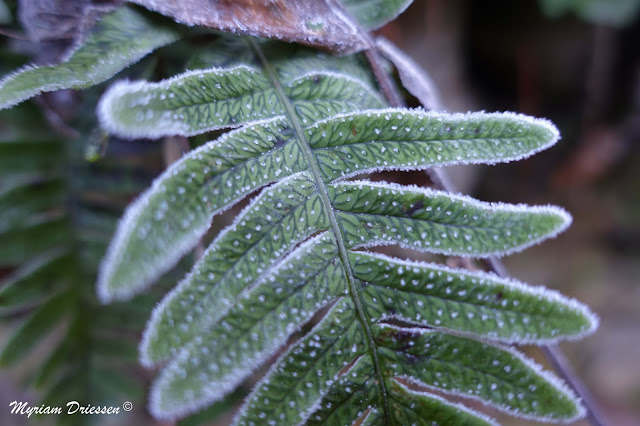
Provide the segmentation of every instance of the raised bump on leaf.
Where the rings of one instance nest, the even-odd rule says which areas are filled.
[[[440,425],[459,424],[485,426],[497,426],[496,422],[484,414],[469,408],[463,405],[450,402],[436,395],[412,389],[394,377],[390,382],[390,396],[392,413],[396,422],[403,425],[412,424],[430,426],[435,424]]]
[[[70,52],[61,64],[41,67],[26,67],[0,81],[0,109],[7,108],[43,92],[72,88],[76,89],[88,87],[104,81],[159,47],[170,43],[178,39],[177,33],[170,28],[154,25],[139,12],[127,7],[123,7],[106,16],[97,24],[86,41]]]
[[[298,154],[294,145],[285,143],[294,136],[283,120],[277,118],[260,122],[231,132],[190,152],[168,168],[139,199],[129,206],[120,223],[101,266],[97,285],[99,297],[104,301],[129,298],[146,287],[168,269],[191,248],[209,227],[213,215],[228,208],[254,190],[294,172]]]
[[[267,188],[239,214],[233,224],[224,229],[196,263],[188,276],[156,307],[146,328],[140,348],[142,364],[147,366],[171,356],[198,335],[199,331],[221,317],[237,302],[238,295],[253,284],[271,267],[275,265],[299,243],[319,230],[329,228],[313,180],[307,171],[290,176]]]
[[[144,81],[131,82],[123,81],[112,85],[103,96],[98,107],[98,113],[102,126],[111,133],[124,137],[134,138],[138,137],[155,138],[171,135],[191,136],[213,130],[225,128],[232,128],[280,115],[283,111],[269,82],[260,70],[246,65],[240,65],[227,69],[210,69],[189,71],[161,82],[151,83]]]
[[[416,110],[390,108],[381,110],[368,110],[334,116],[317,122],[309,130],[309,143],[314,149],[322,170],[329,180],[348,177],[356,174],[384,170],[423,170],[430,167],[458,164],[492,164],[523,159],[555,144],[559,138],[558,130],[549,121],[511,113],[483,113],[449,114]]]
[[[342,113],[347,113],[365,108],[377,108],[384,107],[385,103],[377,93],[363,81],[347,75],[335,72],[321,72],[315,71],[298,76],[287,84],[286,89],[287,96],[293,100],[293,104],[302,124],[308,126],[319,120]]]
[[[340,211],[337,215],[343,229],[347,245],[351,248],[393,244],[424,251],[465,256],[486,257],[493,255],[505,255],[522,250],[564,231],[571,224],[571,217],[566,211],[554,206],[531,206],[481,202],[470,197],[414,186],[405,186],[385,182],[352,181],[332,184],[328,187],[334,208]]]
[[[346,293],[346,278],[340,261],[337,257],[337,249],[331,233],[323,232],[304,243],[272,269],[256,284],[243,292],[237,304],[211,329],[202,331],[201,335],[181,351],[162,372],[151,388],[150,411],[158,418],[176,418],[216,401],[232,390],[281,346],[297,328],[328,302]]]
[[[386,368],[377,359],[386,348],[376,344],[369,326],[394,313],[381,299],[374,300],[370,292],[384,286],[363,284],[342,261],[349,257],[348,249],[376,244],[395,243],[424,249],[428,240],[443,245],[442,231],[451,232],[440,252],[469,254],[507,252],[524,247],[565,228],[571,220],[565,212],[553,207],[530,208],[478,202],[470,198],[417,188],[370,182],[338,183],[331,181],[367,170],[423,168],[442,164],[503,161],[521,158],[556,142],[557,130],[547,122],[510,114],[447,115],[395,109],[372,111],[360,103],[378,103],[369,72],[350,72],[361,58],[343,60],[266,42],[250,41],[255,74],[270,78],[265,87],[254,90],[248,84],[245,95],[257,97],[272,89],[277,96],[259,112],[275,118],[250,125],[253,137],[240,138],[247,127],[230,133],[229,144],[211,158],[229,170],[220,183],[232,186],[224,200],[215,199],[216,206],[204,206],[199,225],[209,221],[211,215],[253,190],[297,172],[310,172],[316,191],[320,196],[331,227],[300,225],[317,234],[282,258],[279,245],[270,261],[255,260],[255,273],[238,287],[221,283],[232,297],[220,297],[220,306],[199,297],[202,293],[185,291],[173,300],[185,308],[179,312],[179,328],[194,320],[189,303],[198,315],[210,315],[175,342],[181,346],[153,385],[150,403],[152,415],[168,420],[183,416],[221,398],[234,389],[283,344],[297,328],[329,303],[353,303],[359,326],[371,348],[356,347],[354,359],[336,374],[329,374],[330,383],[306,392],[307,384],[281,380],[284,391],[305,392],[296,402],[285,398],[290,406],[274,410],[288,420],[303,416],[308,424],[350,424],[354,421],[378,425],[392,418],[390,406],[401,407],[388,394],[399,382],[392,367]],[[175,196],[177,207],[162,234],[169,232],[194,210],[190,202],[200,203],[201,181],[187,186],[190,170],[177,178],[172,191],[159,197]],[[141,268],[126,271],[129,265],[111,267],[107,298],[126,297],[146,285],[151,276]],[[203,132],[211,126],[208,116],[198,113],[210,107],[211,93],[205,92],[189,96],[196,103],[183,105],[192,111],[155,135],[172,131]],[[182,235],[177,251],[172,239],[170,258],[162,258],[166,245],[156,245],[148,263],[135,244],[117,249],[120,254],[136,254],[136,262],[151,266],[157,276],[198,238]],[[305,358],[307,352],[281,358],[266,382],[288,372],[306,376],[316,373]],[[252,418],[268,420],[266,396],[256,391],[249,401],[257,404],[245,413]],[[199,91],[197,70],[175,78],[175,91],[180,81]],[[412,390],[412,399],[433,408],[439,402]],[[235,228],[221,232],[219,241],[245,228],[243,223],[234,223]],[[403,316],[418,321],[426,314],[414,309]],[[241,103],[235,106],[245,109],[233,125],[242,125],[249,109]],[[481,224],[468,238],[461,228]],[[228,269],[241,282],[246,270]],[[164,352],[151,361],[173,355],[165,342]],[[158,89],[163,83],[152,85],[139,83],[139,87]],[[133,288],[114,291],[114,282]],[[426,126],[412,126],[417,122],[435,124],[435,130]],[[379,150],[357,154],[360,146]],[[410,302],[400,289],[392,295]],[[145,105],[138,105],[142,120],[146,119]],[[156,102],[134,94],[136,102]],[[120,235],[136,230],[123,225]],[[262,226],[264,222],[247,220],[247,229],[256,223]],[[309,237],[301,231],[292,241]],[[157,337],[176,337],[161,330]],[[353,112],[331,116],[344,108]],[[232,245],[223,249],[237,255]],[[313,332],[303,344],[313,343]],[[323,171],[323,154],[329,169]],[[424,295],[410,294],[417,301]],[[179,199],[180,186],[186,195]],[[352,162],[335,165],[335,160]],[[483,352],[474,351],[481,361]],[[220,102],[236,102],[228,97]],[[134,123],[136,117],[123,117]]]
[[[334,381],[332,385],[317,405],[316,409],[306,421],[305,425],[345,425],[352,424],[364,415],[368,408],[374,406],[374,401],[379,399],[379,388],[374,382],[373,366],[370,356],[365,355],[359,358]],[[382,420],[379,415],[382,408],[378,407],[375,418]]]
[[[513,279],[501,278],[494,274],[453,269],[435,264],[398,259],[375,253],[351,252],[350,259],[355,276],[364,282],[362,292],[370,317],[375,318],[396,316],[404,320],[440,328],[487,337],[493,340],[511,343],[549,343],[564,339],[576,339],[591,333],[597,328],[598,319],[585,305],[542,287],[527,286]]]
[[[400,327],[384,324],[374,328],[380,347],[379,353],[390,373],[418,386],[468,398],[476,399],[519,417],[541,421],[570,421],[584,415],[584,410],[575,395],[557,378],[517,351],[508,347],[442,333],[432,330]]]
[[[362,329],[356,318],[353,304],[349,298],[344,298],[335,304],[322,320],[313,330],[281,356],[268,373],[257,385],[243,406],[233,424],[242,425],[258,424],[268,419],[276,419],[283,424],[300,424],[310,417],[323,397],[336,380],[339,374],[351,361],[364,354],[366,342]]]

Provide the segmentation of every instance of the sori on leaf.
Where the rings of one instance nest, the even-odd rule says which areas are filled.
[[[395,170],[419,170],[457,164],[491,164],[522,159],[554,144],[560,136],[551,122],[512,113],[447,114],[414,109],[389,108],[360,55],[338,57],[307,48],[248,37],[220,37],[182,73],[158,82],[120,81],[111,85],[96,108],[101,124],[109,133],[126,138],[188,137],[222,129],[233,129],[183,156],[173,164],[126,210],[99,270],[97,292],[103,303],[129,299],[145,290],[199,242],[216,216],[256,191],[260,191],[228,227],[219,233],[187,275],[152,312],[140,348],[140,361],[147,366],[163,365],[151,389],[150,412],[159,419],[179,419],[225,398],[277,352],[278,359],[246,400],[234,421],[238,424],[434,424],[492,424],[492,419],[444,398],[447,394],[477,399],[510,414],[541,421],[569,421],[584,413],[579,401],[564,384],[508,345],[516,343],[541,344],[582,337],[596,329],[597,319],[584,305],[550,290],[483,273],[381,255],[371,248],[387,245],[440,254],[473,257],[498,256],[516,252],[563,232],[572,220],[562,208],[484,202],[438,190],[367,180],[368,173]],[[0,105],[5,108],[41,91],[97,84],[152,50],[179,37],[174,30],[150,25],[137,10],[123,7],[106,17],[62,65],[24,70],[0,82]],[[319,312],[326,312],[306,336],[287,345],[290,337]]]

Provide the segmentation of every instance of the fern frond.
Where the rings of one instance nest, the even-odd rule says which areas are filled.
[[[7,108],[41,93],[63,89],[82,89],[99,83],[108,79],[126,67],[136,62],[155,49],[177,40],[178,36],[173,29],[153,24],[140,12],[128,7],[122,7],[102,18],[91,31],[88,37],[71,50],[61,64],[48,66],[28,66],[0,81],[0,109]]]
[[[580,336],[593,331],[598,321],[584,305],[549,291],[491,275],[388,257],[363,250],[388,243],[428,252],[483,257],[519,251],[565,230],[572,218],[562,209],[550,206],[535,207],[481,202],[464,196],[393,183],[345,180],[358,174],[389,170],[419,170],[451,164],[494,163],[520,159],[553,145],[560,137],[552,123],[514,114],[445,114],[385,107],[366,70],[358,70],[358,59],[338,59],[252,39],[231,43],[245,63],[234,62],[225,51],[192,61],[212,68],[194,69],[161,82],[118,82],[104,94],[99,109],[101,122],[111,132],[126,137],[157,137],[174,134],[193,135],[224,128],[236,129],[198,148],[172,165],[128,210],[117,231],[101,269],[97,289],[103,301],[132,298],[159,277],[202,238],[214,215],[266,185],[229,227],[220,232],[186,278],[155,309],[139,350],[144,365],[167,362],[151,389],[150,410],[157,418],[181,418],[229,395],[323,307],[329,311],[310,333],[285,351],[246,402],[236,423],[331,424],[359,422],[367,424],[444,421],[492,424],[492,420],[432,395],[431,390],[479,399],[509,413],[536,419],[566,420],[581,415],[580,404],[562,384],[501,343],[542,343]],[[390,325],[394,320],[413,327]]]

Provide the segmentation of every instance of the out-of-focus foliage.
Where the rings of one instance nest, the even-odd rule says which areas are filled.
[[[8,7],[4,2],[3,0],[0,0],[0,24],[6,24],[10,22],[12,18]]]
[[[585,20],[593,23],[621,27],[626,25],[633,21],[640,7],[640,0],[538,0],[543,11],[548,15],[552,17],[557,17],[569,12],[573,13]]]
[[[15,331],[0,351],[0,366],[7,368],[21,363],[25,357],[37,350],[40,359],[27,382],[43,393],[42,403],[53,406],[64,406],[68,401],[77,400],[84,404],[93,403],[120,405],[124,398],[140,398],[143,394],[143,381],[131,373],[136,371],[136,353],[135,330],[142,326],[145,316],[154,302],[148,294],[129,303],[104,306],[97,301],[92,284],[98,264],[117,220],[118,205],[98,203],[90,200],[98,194],[104,199],[117,198],[126,192],[116,187],[110,192],[96,180],[98,169],[88,166],[81,158],[82,140],[65,140],[48,135],[42,116],[29,104],[0,114],[2,133],[0,141],[0,266],[16,268],[0,281],[0,318],[16,322]],[[83,424],[81,416],[61,416],[54,419],[60,424]],[[42,347],[44,338],[50,345]]]

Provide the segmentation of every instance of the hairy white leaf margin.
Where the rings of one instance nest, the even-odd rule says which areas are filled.
[[[467,257],[485,258],[497,255],[503,256],[522,251],[545,240],[553,238],[568,228],[572,222],[572,217],[567,211],[559,207],[551,205],[541,206],[531,206],[524,204],[510,204],[499,202],[483,202],[462,194],[455,194],[440,190],[419,187],[415,185],[403,185],[381,181],[375,181],[361,180],[357,181],[339,181],[330,185],[337,189],[345,186],[378,188],[398,193],[411,192],[420,194],[428,198],[433,197],[443,197],[468,204],[476,208],[486,211],[498,211],[515,213],[540,214],[554,214],[562,219],[562,224],[552,231],[537,238],[532,239],[525,243],[507,250],[502,250],[469,254],[440,250],[432,245],[426,248],[411,246],[401,242],[390,242],[386,240],[373,240],[363,244],[356,245],[351,249],[390,245],[398,245],[404,248],[414,249],[419,251]],[[412,219],[418,222],[421,219]],[[343,212],[350,213],[348,210]]]
[[[149,287],[152,282],[174,266],[176,262],[194,246],[199,238],[210,228],[212,217],[229,209],[239,201],[245,198],[246,194],[241,195],[223,207],[210,213],[209,218],[202,226],[190,229],[180,241],[175,242],[171,251],[165,251],[165,255],[157,258],[156,265],[146,268],[139,280],[140,284],[134,288],[128,287],[122,287],[115,291],[108,286],[116,269],[122,262],[124,253],[123,248],[133,235],[133,227],[152,195],[161,191],[162,185],[184,166],[184,162],[197,156],[203,152],[214,150],[219,146],[234,138],[236,134],[249,130],[255,130],[256,127],[283,121],[283,117],[275,117],[247,125],[226,134],[191,151],[169,166],[152,184],[142,195],[129,205],[118,225],[117,229],[99,269],[97,285],[98,296],[103,303],[107,303],[113,300],[126,300]]]
[[[156,139],[161,137],[177,135],[186,136],[192,136],[210,131],[222,129],[237,128],[255,124],[276,117],[262,118],[236,124],[222,125],[215,125],[193,131],[189,129],[186,123],[182,121],[160,118],[154,129],[144,129],[128,126],[124,126],[114,118],[114,110],[125,108],[117,106],[122,97],[128,95],[138,95],[137,105],[145,105],[158,96],[154,91],[165,91],[170,92],[171,85],[175,84],[180,85],[184,84],[184,80],[195,78],[202,78],[206,75],[228,75],[240,70],[247,71],[251,74],[265,76],[262,71],[254,67],[243,64],[239,64],[232,67],[226,68],[215,67],[204,69],[191,70],[158,82],[149,82],[144,80],[132,81],[122,80],[111,85],[103,95],[97,107],[97,113],[101,126],[110,133],[127,139],[146,138]],[[216,101],[224,102],[229,99],[221,99]]]
[[[236,414],[232,423],[234,425],[238,425],[242,417],[245,416],[248,409],[248,403],[253,400],[262,386],[269,383],[278,370],[285,359],[292,355],[289,353],[299,345],[297,344],[306,343],[312,340],[316,334],[317,330],[322,328],[327,322],[333,319],[332,316],[335,311],[348,308],[348,306],[342,306],[341,302],[345,301],[344,305],[350,303],[350,299],[341,296],[332,302],[333,304],[327,312],[317,324],[301,339],[281,354],[277,360],[272,365],[267,373],[253,388],[250,394],[246,397],[244,402],[237,414]],[[318,409],[323,398],[329,391],[333,382],[338,378],[336,374],[325,382],[331,381],[324,391],[319,392],[318,398],[308,407],[304,411],[300,412],[300,420],[298,424],[303,424]],[[357,362],[354,362],[349,369],[350,371]],[[356,356],[358,359],[364,355]]]
[[[209,383],[209,387],[203,388],[202,397],[163,408],[161,401],[161,393],[166,386],[166,382],[171,381],[172,376],[176,376],[179,365],[188,361],[192,354],[189,345],[181,349],[177,356],[167,365],[153,384],[150,392],[148,408],[154,417],[160,419],[171,420],[183,417],[220,400],[234,389],[254,371],[259,367],[283,345],[289,337],[313,316],[316,311],[308,313],[307,317],[298,324],[290,324],[285,333],[270,341],[270,345],[266,346],[263,351],[257,353],[240,368],[229,372],[222,380]],[[253,286],[244,290],[238,298],[248,297],[251,292],[256,290],[263,285],[269,285],[269,278],[278,273],[280,269],[287,267],[290,261],[298,259],[306,250],[311,248],[322,239],[332,237],[330,231],[324,231],[307,240],[301,244],[278,264],[265,273],[261,279]]]
[[[499,426],[499,424],[493,419],[485,414],[478,411],[472,409],[462,404],[458,403],[454,403],[434,394],[426,392],[421,392],[417,390],[408,388],[405,384],[394,378],[392,380],[404,389],[407,393],[422,396],[426,398],[435,400],[443,404],[454,408],[460,411],[479,418],[484,421],[490,425],[495,426]],[[403,378],[410,380],[412,378],[403,376]],[[433,388],[439,390],[439,388]]]
[[[293,88],[297,85],[301,84],[308,80],[318,76],[322,76],[338,80],[344,80],[361,87],[367,93],[378,100],[383,106],[385,103],[382,96],[369,84],[363,80],[344,73],[345,72],[327,71],[323,70],[321,71],[311,71],[298,75],[289,82],[288,82],[286,87]],[[293,102],[305,100],[292,99]]]
[[[443,388],[427,384],[415,377],[411,376],[399,376],[421,387],[432,389],[454,396],[480,401],[486,406],[494,407],[508,414],[524,419],[557,423],[562,422],[569,422],[584,417],[586,412],[580,400],[570,388],[560,379],[549,371],[543,369],[540,365],[517,350],[511,347],[495,343],[485,340],[471,339],[510,354],[527,368],[546,382],[557,391],[563,394],[571,401],[572,401],[577,409],[576,415],[569,418],[559,418],[528,415],[512,410],[507,406],[493,403],[475,395],[463,392],[453,391],[447,388]],[[441,331],[421,328],[418,327],[414,328],[400,327],[395,325],[383,323],[378,325],[379,327],[415,333],[420,335],[442,333]]]
[[[339,120],[343,122],[352,121],[357,116],[365,116],[372,119],[383,118],[391,125],[394,118],[402,119],[406,114],[418,119],[430,119],[435,118],[463,120],[489,118],[507,118],[527,124],[540,126],[551,132],[552,137],[547,141],[534,149],[508,157],[491,160],[476,160],[472,159],[447,161],[435,164],[398,167],[393,165],[372,167],[359,169],[341,176],[333,181],[344,180],[360,174],[394,170],[401,171],[409,171],[424,170],[434,167],[454,165],[483,164],[492,165],[523,160],[556,144],[560,139],[560,135],[556,126],[548,120],[511,112],[501,112],[487,113],[482,111],[463,113],[447,113],[432,111],[427,111],[421,108],[410,109],[406,108],[386,108],[384,109],[368,109],[356,112],[337,114],[319,121],[304,130],[310,134],[322,124],[328,123]],[[454,142],[458,139],[434,139],[433,142]],[[384,139],[370,142],[385,142]],[[502,137],[507,140],[512,137]],[[337,146],[329,148],[337,148]]]
[[[90,85],[95,85],[107,80],[120,71],[135,63],[153,51],[163,46],[175,42],[179,37],[175,32],[167,28],[156,27],[157,36],[161,39],[160,43],[151,48],[139,48],[129,52],[130,61],[126,61],[121,68],[112,75],[105,78],[97,78],[96,75],[103,65],[111,62],[115,59],[122,59],[121,52],[108,51],[106,57],[102,57],[95,63],[90,64],[84,78],[76,78],[68,80],[64,83],[52,82],[42,85],[35,89],[23,90],[21,95],[15,97],[13,101],[5,103],[0,103],[0,110],[12,107],[23,102],[32,97],[48,92],[71,88],[81,88]],[[0,82],[0,92],[7,82],[16,78],[23,73],[34,70],[45,70],[54,71],[56,67],[67,64],[72,58],[85,44],[86,40],[95,33],[91,32],[85,39],[77,39],[62,57],[60,62],[56,64],[40,66],[33,64],[25,65],[6,75]],[[114,8],[110,6],[94,6],[100,11],[108,11]]]
[[[512,339],[493,337],[488,337],[488,339],[508,344],[531,344],[544,345],[566,340],[578,340],[596,331],[599,325],[599,318],[585,305],[575,299],[567,297],[556,291],[542,286],[532,286],[512,278],[503,278],[494,273],[479,271],[470,272],[466,270],[457,269],[433,263],[397,258],[374,252],[362,252],[366,256],[379,259],[383,261],[401,265],[408,269],[418,268],[439,271],[448,274],[478,279],[476,286],[493,287],[493,282],[525,295],[536,296],[545,300],[550,303],[555,303],[563,305],[571,310],[584,316],[590,322],[590,327],[582,332],[566,336],[561,336],[554,338],[522,339],[523,338]],[[397,315],[385,315],[379,320],[396,319],[422,326],[426,325],[435,329],[445,331],[450,334],[455,334],[465,337],[478,336],[474,333],[466,333],[459,330],[452,330],[425,322],[420,322]],[[358,255],[358,251],[350,253]],[[402,290],[394,289],[394,291],[402,292]]]
[[[219,243],[228,234],[235,231],[239,223],[245,220],[245,216],[253,210],[257,204],[270,195],[269,192],[275,191],[302,177],[307,177],[312,181],[312,176],[307,172],[298,172],[282,179],[275,184],[266,188],[257,196],[237,215],[232,224],[223,229],[209,246],[184,279],[168,293],[165,296],[159,304],[153,310],[145,328],[139,347],[139,360],[142,365],[148,368],[153,367],[157,362],[152,360],[149,351],[149,347],[151,340],[155,335],[156,327],[161,320],[165,310],[175,298],[179,297],[185,289],[192,284],[192,280],[203,260],[208,258],[209,253],[219,250]],[[266,271],[261,275],[269,275],[272,269],[278,266],[295,247],[295,243],[283,255],[276,259],[272,267]],[[226,310],[216,312],[209,322],[215,321],[228,313],[232,306],[228,306]],[[247,290],[253,287],[259,279],[245,288]],[[222,280],[215,280],[215,284],[220,284]],[[309,229],[309,234],[313,233],[315,229]],[[236,298],[237,301],[240,297],[240,293]]]

